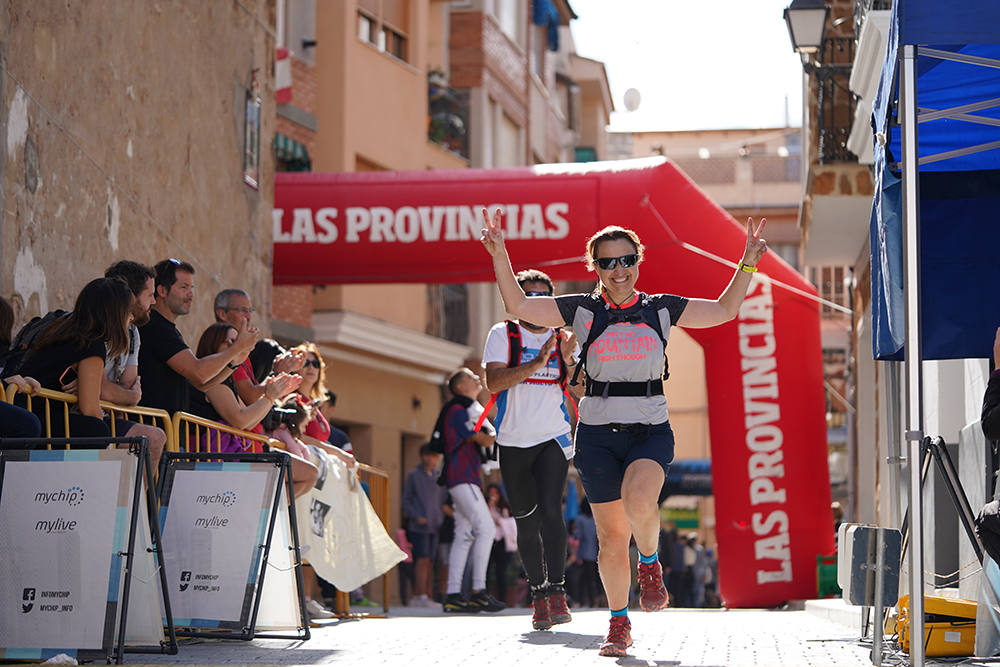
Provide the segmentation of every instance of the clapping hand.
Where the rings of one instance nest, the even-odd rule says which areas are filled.
[[[306,354],[301,350],[289,350],[280,355],[274,360],[272,368],[275,373],[287,372],[288,373],[296,373],[302,369],[306,360]]]
[[[560,348],[561,354],[564,360],[572,360],[572,356],[577,347],[577,340],[573,331],[567,327],[562,330],[562,336],[560,342]]]

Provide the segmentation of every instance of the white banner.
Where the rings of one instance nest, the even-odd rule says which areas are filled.
[[[122,450],[40,452],[43,457],[65,460],[5,460],[0,501],[0,648],[7,649],[6,658],[15,657],[11,649],[59,649],[106,650],[110,645],[117,613],[121,559],[117,554],[125,547],[129,517],[127,508],[134,481],[135,457]]]
[[[300,546],[309,546],[304,555],[318,575],[343,591],[351,591],[383,574],[407,557],[389,536],[373,508],[359,481],[355,470],[349,470],[344,462],[320,450],[315,450],[319,456],[320,478],[310,492],[298,498],[296,508]]]
[[[281,630],[293,631],[307,626],[307,621],[301,618],[301,607],[295,575],[293,555],[291,550],[292,540],[288,509],[288,498],[286,490],[283,486],[271,544],[268,565],[264,575],[264,580],[255,628],[256,632]]]
[[[267,521],[274,498],[277,467],[270,463],[227,463],[178,464],[169,469],[172,476],[161,530],[164,547],[164,564],[175,625],[186,627],[224,627],[242,630],[248,621],[251,602],[259,571],[260,549],[266,535]]]

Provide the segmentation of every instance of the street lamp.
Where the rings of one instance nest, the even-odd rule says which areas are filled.
[[[822,0],[795,0],[784,10],[783,14],[791,39],[793,50],[801,55],[818,53],[822,46],[826,22],[830,11],[829,6]]]

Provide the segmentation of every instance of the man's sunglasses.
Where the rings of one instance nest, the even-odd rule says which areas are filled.
[[[615,268],[619,264],[624,268],[628,268],[633,266],[638,262],[639,256],[636,252],[618,257],[611,257],[595,258],[594,263],[603,270],[610,270]]]
[[[550,297],[553,295],[549,292],[545,291],[525,291],[525,295],[529,297]]]
[[[303,363],[304,367],[313,367],[319,369],[321,368],[321,362],[317,360],[308,360]]]

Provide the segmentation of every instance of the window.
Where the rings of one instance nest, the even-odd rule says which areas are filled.
[[[520,16],[519,8],[522,3],[517,0],[494,0],[494,12],[501,29],[515,44],[522,45],[521,33],[522,29],[522,20]]]
[[[809,267],[809,280],[817,287],[820,297],[848,308],[848,287],[845,279],[848,275],[847,269],[842,266],[826,266],[822,267]],[[822,315],[826,316],[841,312],[824,304],[822,308]]]
[[[409,4],[407,0],[359,0],[358,23],[358,39],[371,45],[379,50],[405,62],[408,57],[407,40],[407,28],[409,24]]]
[[[531,72],[544,82],[545,68],[545,58],[548,45],[547,26],[543,26],[533,25],[533,35],[531,65]]]

